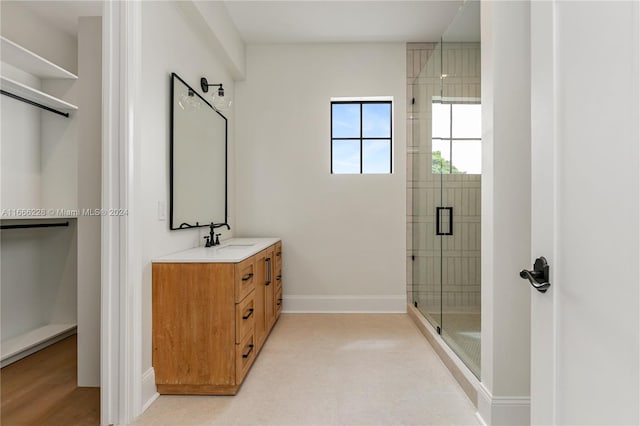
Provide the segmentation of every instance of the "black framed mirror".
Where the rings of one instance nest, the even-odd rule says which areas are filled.
[[[221,224],[227,222],[227,119],[182,79],[177,74],[171,73],[170,142],[170,230],[207,226],[211,223]]]

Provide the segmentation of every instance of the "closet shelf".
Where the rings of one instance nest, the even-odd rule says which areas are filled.
[[[76,75],[70,72],[29,50],[9,40],[4,37],[0,37],[1,41],[0,46],[1,56],[2,61],[18,68],[37,77],[45,79],[78,79]]]
[[[8,339],[2,342],[1,359],[3,366],[11,358],[15,358],[19,359],[23,355],[25,356],[40,348],[41,345],[46,344],[52,339],[58,337],[63,338],[67,334],[74,334],[77,324],[49,324]],[[33,349],[33,351],[28,350]]]
[[[0,76],[0,88],[5,91],[50,108],[67,112],[75,111],[79,108],[72,104],[18,82],[3,76]]]

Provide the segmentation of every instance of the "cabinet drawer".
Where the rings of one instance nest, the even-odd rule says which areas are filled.
[[[235,299],[236,303],[242,301],[255,287],[255,256],[252,256],[236,265],[235,288]]]
[[[282,310],[283,300],[282,292],[282,288],[281,288],[277,291],[275,301],[275,318],[277,319],[279,316]]]
[[[254,339],[254,334],[250,333],[241,343],[236,345],[236,383],[240,384],[248,371],[256,355],[257,349]]]
[[[281,274],[282,268],[282,242],[279,242],[275,244],[275,265],[274,263],[275,269],[275,275],[277,276]]]
[[[275,287],[276,291],[280,290],[282,287],[282,274],[281,270],[275,272]]]
[[[253,334],[256,314],[255,311],[255,297],[254,299],[255,291],[246,297],[241,303],[236,304],[236,343],[241,343],[248,334]]]

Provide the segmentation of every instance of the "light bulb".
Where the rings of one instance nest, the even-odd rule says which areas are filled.
[[[213,105],[216,110],[221,111],[225,111],[229,110],[230,106],[231,106],[232,102],[229,98],[223,95],[224,96],[218,96],[214,95],[213,98]]]

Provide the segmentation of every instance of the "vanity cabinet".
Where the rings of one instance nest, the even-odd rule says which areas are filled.
[[[275,301],[274,323],[278,319],[282,310],[283,297],[282,296],[282,244],[283,243],[279,242],[274,245],[275,267],[274,271],[275,281]]]
[[[219,262],[215,255],[216,250],[224,251],[224,247],[207,249],[213,259],[198,258],[196,262],[179,259],[161,259],[154,261],[152,269],[153,303],[153,362],[158,393],[163,394],[188,394],[235,395],[276,321],[276,284],[274,280],[276,244],[272,244],[247,258],[234,262]]]
[[[256,284],[256,306],[258,306],[255,332],[258,345],[261,348],[270,330],[275,322],[275,283],[274,264],[275,244],[257,255],[258,280]]]

